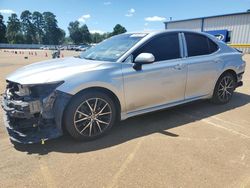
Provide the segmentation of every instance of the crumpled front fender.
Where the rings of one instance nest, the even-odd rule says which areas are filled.
[[[57,129],[61,130],[62,132],[62,123],[64,111],[67,106],[69,102],[72,97],[72,95],[59,91],[56,91],[56,97],[53,107],[54,117],[56,124]]]

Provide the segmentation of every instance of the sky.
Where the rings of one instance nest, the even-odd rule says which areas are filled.
[[[122,24],[130,32],[134,31],[153,30],[160,30],[164,29],[163,21],[169,21],[170,17],[174,20],[184,19],[207,16],[233,13],[240,12],[244,12],[250,9],[250,0],[208,0],[204,1],[200,0],[0,0],[0,12],[4,17],[5,22],[6,22],[11,13],[16,13],[19,17],[21,12],[25,10],[42,12],[49,11],[54,13],[57,18],[59,27],[65,30],[68,35],[68,29],[67,29],[69,22],[78,20],[82,24],[87,24],[91,32],[111,32],[116,24]]]

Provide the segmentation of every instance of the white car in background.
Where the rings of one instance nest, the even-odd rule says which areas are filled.
[[[92,46],[86,44],[85,45],[81,45],[75,48],[77,49],[74,50],[79,51],[85,51]]]

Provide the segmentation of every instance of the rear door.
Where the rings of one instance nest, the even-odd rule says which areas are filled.
[[[210,39],[204,35],[188,32],[184,32],[186,47],[186,53],[187,57],[185,61],[188,67],[187,69],[188,71],[186,89],[185,95],[185,99],[190,99],[203,96],[210,94],[213,90],[217,78],[218,72],[218,67],[221,66],[217,51],[219,49],[217,45]]]

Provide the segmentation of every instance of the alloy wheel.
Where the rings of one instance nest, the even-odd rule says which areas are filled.
[[[225,76],[221,81],[219,85],[218,94],[219,99],[224,102],[230,100],[233,94],[234,88],[235,90],[234,86],[234,82],[233,78],[229,76]]]
[[[110,106],[108,102],[103,99],[97,98],[92,98],[87,100],[80,104],[75,112],[74,117],[74,125],[77,131],[82,135],[90,137],[96,136],[101,134],[106,129],[110,126],[110,124],[112,117],[112,111]]]

